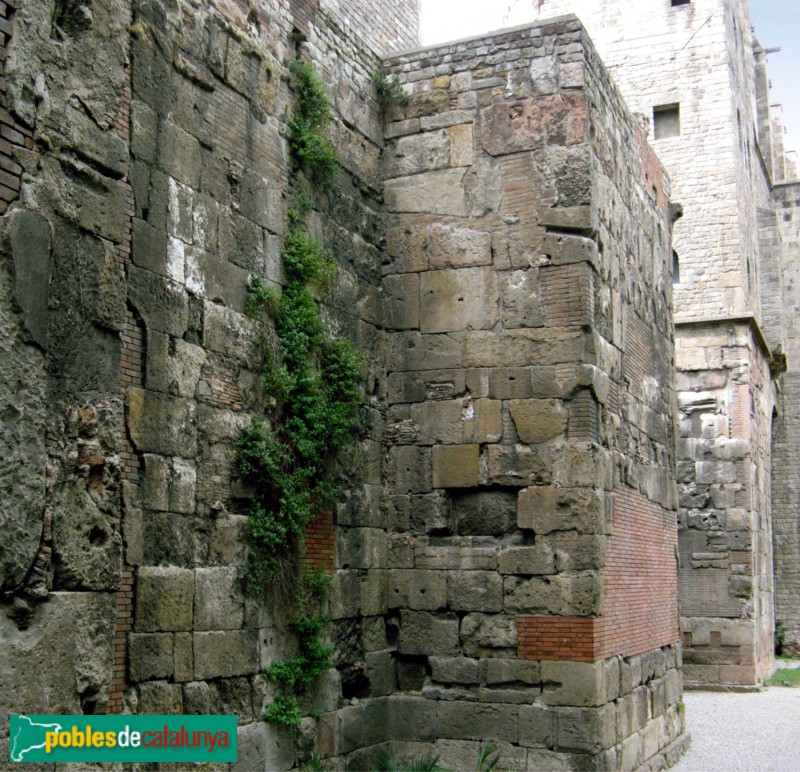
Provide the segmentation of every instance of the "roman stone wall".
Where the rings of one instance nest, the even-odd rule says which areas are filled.
[[[257,20],[222,5],[189,14],[183,3],[170,12],[155,4],[135,4],[132,58],[132,147],[136,212],[128,292],[146,333],[144,387],[127,389],[127,427],[143,467],[141,486],[130,491],[130,518],[138,549],[128,557],[136,567],[135,612],[129,644],[127,707],[138,712],[236,712],[240,723],[240,764],[286,768],[296,763],[292,732],[277,730],[260,719],[275,695],[263,672],[275,659],[293,655],[292,605],[275,589],[258,601],[242,594],[247,492],[236,473],[236,443],[242,431],[267,405],[259,380],[271,331],[245,315],[248,282],[255,276],[273,287],[285,282],[280,260],[290,198],[287,124],[292,108],[284,60],[296,52],[292,37],[299,9],[263,5]],[[330,670],[304,705],[306,712],[328,713],[355,693],[364,668],[363,655],[349,644],[353,629],[369,611],[360,596],[361,566],[344,562],[334,571],[334,538],[345,544],[357,540],[380,515],[380,445],[385,384],[379,286],[383,229],[379,199],[381,126],[371,77],[380,60],[321,8],[307,18],[306,39],[296,50],[311,61],[329,84],[338,117],[330,128],[342,165],[335,193],[325,198],[303,183],[302,191],[313,203],[309,226],[324,241],[338,268],[325,311],[331,325],[362,353],[368,399],[364,408],[365,435],[341,471],[347,495],[335,515],[324,511],[308,530],[308,561],[334,572],[331,634],[338,668]],[[313,742],[315,722],[309,718],[303,734]]]
[[[130,201],[126,100],[129,11],[125,3],[94,3],[90,13],[85,3],[24,2],[1,5],[4,62],[0,192],[4,214],[0,222],[0,320],[4,362],[0,398],[4,455],[1,509],[3,562],[0,667],[3,674],[0,701],[4,712],[89,713],[105,711],[109,701],[115,653],[116,592],[121,584],[120,483],[124,468],[123,409],[120,391],[121,334],[126,324],[125,260],[130,248],[129,223]],[[0,732],[5,753],[7,727]]]
[[[689,4],[604,2],[600,4],[573,0],[544,0],[540,14],[572,10],[582,17],[630,108],[641,116],[655,150],[671,176],[673,200],[682,205],[682,215],[675,225],[673,244],[678,272],[674,277],[678,386],[682,414],[678,480],[681,493],[681,591],[687,661],[693,665],[691,684],[724,682],[754,684],[772,666],[768,637],[774,621],[769,601],[771,552],[771,426],[775,395],[769,368],[773,348],[782,343],[783,317],[779,293],[769,291],[781,282],[781,249],[771,212],[769,173],[758,141],[759,122],[755,112],[759,82],[746,3],[739,0],[695,0]],[[729,560],[727,543],[741,538],[728,532],[724,510],[743,506],[748,510],[746,546],[753,559],[734,555],[735,570]],[[716,469],[713,464],[729,442],[745,439],[736,471]],[[752,638],[739,653],[726,618],[737,615],[736,630],[749,629]],[[731,484],[738,485],[740,504],[709,494],[709,487],[730,492]],[[747,410],[748,420],[735,432],[729,419],[738,409]],[[670,123],[657,125],[664,115],[658,108],[676,108]],[[769,326],[766,343],[761,327],[765,319]]]
[[[778,224],[785,249],[782,266],[785,289],[786,361],[787,372],[782,376],[779,409],[774,421],[775,439],[775,459],[773,465],[774,536],[776,593],[775,600],[775,617],[785,626],[788,649],[796,651],[800,642],[800,615],[797,608],[800,603],[800,549],[797,526],[800,509],[800,466],[797,462],[800,432],[800,374],[800,331],[797,326],[800,315],[800,242],[798,236],[800,217],[800,184],[777,185],[773,193],[776,206]]]
[[[674,464],[668,189],[662,168],[623,105],[578,23],[571,18],[391,58],[388,70],[408,91],[412,101],[388,114],[385,197],[388,215],[385,309],[389,340],[389,392],[384,467],[390,535],[388,571],[370,571],[386,584],[390,651],[403,697],[362,703],[339,713],[340,737],[331,752],[348,754],[348,763],[373,764],[376,746],[391,740],[399,755],[413,755],[432,745],[445,763],[461,768],[474,764],[482,738],[490,733],[513,762],[535,768],[564,764],[633,768],[665,751],[682,734],[676,589],[676,492],[670,480]],[[386,731],[416,715],[416,733]]]
[[[2,160],[8,210],[0,219],[0,333],[13,377],[0,384],[5,486],[16,494],[3,500],[3,599],[0,702],[8,713],[236,713],[241,768],[290,768],[318,755],[330,766],[368,767],[383,743],[404,757],[435,748],[447,765],[473,767],[483,739],[498,739],[508,764],[535,768],[590,764],[627,769],[674,759],[684,743],[676,581],[674,412],[669,187],[662,168],[574,17],[391,59],[387,70],[412,97],[409,105],[380,108],[372,74],[382,65],[364,6],[350,3],[116,0],[55,4],[31,0],[15,10],[0,1],[0,34],[6,35]],[[338,266],[330,293],[320,298],[325,319],[363,355],[363,430],[355,449],[340,461],[341,501],[308,527],[306,561],[332,574],[329,635],[336,664],[301,703],[305,714],[298,737],[262,721],[275,693],[263,670],[295,651],[292,604],[277,587],[254,597],[244,594],[249,490],[237,474],[237,443],[244,429],[270,405],[259,378],[275,335],[270,323],[246,315],[247,289],[254,276],[275,289],[285,284],[281,258],[294,174],[287,141],[293,102],[285,60],[296,55],[312,61],[330,87],[335,119],[328,128],[341,164],[334,191],[326,196],[301,177],[294,182],[312,205],[307,222]],[[413,43],[416,4],[386,3],[386,47]]]

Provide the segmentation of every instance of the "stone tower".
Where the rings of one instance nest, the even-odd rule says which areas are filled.
[[[787,343],[794,337],[792,308],[797,305],[793,245],[781,240],[773,201],[773,170],[782,180],[783,158],[772,137],[763,50],[752,36],[747,3],[739,0],[664,0],[660,3],[586,2],[579,0],[544,0],[540,13],[574,12],[582,18],[631,109],[639,115],[673,182],[673,200],[682,204],[683,214],[674,230],[674,289],[677,379],[680,413],[678,477],[680,495],[681,605],[686,681],[691,684],[756,685],[773,667],[774,602],[778,599],[778,615],[797,623],[790,598],[797,598],[797,483],[796,470],[797,423],[789,396],[796,389],[791,373],[781,380]],[[792,230],[793,185],[774,187],[782,229]],[[776,590],[773,585],[773,519],[776,524]],[[790,372],[798,366],[789,356]]]

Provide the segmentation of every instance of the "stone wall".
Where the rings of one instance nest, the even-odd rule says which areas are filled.
[[[6,44],[2,155],[9,207],[0,219],[0,338],[13,376],[0,383],[4,469],[3,527],[0,703],[8,713],[236,713],[241,768],[291,768],[318,754],[329,766],[369,767],[379,744],[390,743],[401,757],[434,749],[453,767],[473,767],[483,739],[499,740],[508,765],[634,767],[673,759],[684,741],[677,615],[669,196],[665,174],[574,17],[391,59],[388,68],[412,99],[382,113],[372,78],[381,61],[363,3],[101,0],[90,3],[28,1],[0,26]],[[323,315],[363,355],[363,435],[339,468],[342,500],[308,527],[308,562],[333,574],[329,632],[335,664],[303,702],[305,716],[298,738],[261,720],[275,693],[263,670],[294,651],[291,602],[274,586],[255,598],[244,593],[249,490],[236,473],[236,444],[244,428],[270,406],[259,379],[275,330],[244,314],[251,279],[279,288],[292,168],[287,139],[293,99],[284,62],[297,54],[311,61],[330,86],[335,118],[329,129],[341,163],[334,192],[326,196],[301,178],[298,186],[312,204],[308,222],[338,267]],[[386,3],[386,47],[413,43],[416,3]]]
[[[786,331],[785,348],[787,372],[783,375],[778,413],[774,419],[775,442],[775,459],[773,465],[773,484],[775,567],[775,618],[785,626],[787,649],[797,651],[800,646],[800,539],[798,535],[798,514],[800,508],[800,410],[800,330],[797,323],[800,318],[800,200],[800,184],[777,185],[773,192],[776,207],[778,224],[785,250],[782,263],[782,273],[785,290],[785,313]]]
[[[772,666],[770,635],[773,628],[771,562],[771,432],[775,392],[769,369],[773,349],[782,343],[784,309],[780,306],[781,258],[770,197],[771,179],[758,142],[766,120],[753,109],[765,101],[763,72],[758,73],[754,46],[746,3],[741,0],[698,0],[682,5],[577,0],[543,0],[540,14],[575,11],[583,20],[628,105],[642,120],[652,144],[670,174],[673,199],[683,211],[674,228],[676,348],[681,424],[678,465],[681,535],[681,592],[686,663],[692,662],[692,683],[755,684]],[[655,125],[669,114],[673,123]]]
[[[4,462],[0,498],[3,552],[0,670],[3,674],[0,703],[4,712],[85,713],[104,712],[109,702],[114,653],[115,592],[120,585],[120,482],[123,466],[123,412],[120,390],[121,333],[126,323],[126,293],[123,266],[130,244],[126,225],[130,211],[129,156],[124,112],[129,11],[125,3],[95,3],[91,14],[83,4],[33,2],[0,4],[4,62],[0,190],[5,214],[0,220],[0,324],[4,361],[0,400]],[[7,730],[0,728],[1,753],[6,753]]]
[[[405,696],[368,701],[321,720],[340,727],[326,752],[347,755],[349,763],[370,764],[377,746],[391,739],[399,755],[415,755],[431,745],[447,764],[465,769],[474,763],[482,738],[494,737],[515,764],[539,769],[562,764],[633,768],[665,751],[682,734],[677,613],[673,415],[668,188],[660,165],[629,115],[575,18],[564,19],[389,59],[388,70],[407,89],[412,101],[389,114],[384,165],[388,226],[384,283],[389,349],[384,479],[387,490],[388,572],[371,563],[384,541],[378,529],[368,531],[346,558],[370,568],[370,581],[383,588],[389,650],[374,652],[379,689],[396,683]],[[413,714],[415,732],[405,731]]]

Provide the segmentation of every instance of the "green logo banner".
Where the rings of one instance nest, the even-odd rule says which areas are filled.
[[[18,762],[235,762],[237,758],[237,716],[179,715],[107,715],[85,716],[55,715],[10,715],[10,761]]]

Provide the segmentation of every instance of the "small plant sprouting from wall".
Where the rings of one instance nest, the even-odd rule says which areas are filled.
[[[376,88],[379,104],[384,111],[393,106],[398,106],[403,107],[408,105],[410,101],[410,96],[403,89],[399,82],[393,78],[387,78],[380,69],[374,70],[372,78]]]
[[[268,414],[245,430],[239,442],[239,465],[243,476],[255,490],[248,523],[250,555],[247,571],[248,587],[256,591],[267,583],[291,584],[296,604],[296,616],[291,625],[298,637],[299,653],[292,659],[274,662],[265,674],[278,686],[279,693],[263,717],[274,724],[297,728],[303,714],[298,698],[331,666],[331,647],[323,643],[323,627],[330,620],[321,612],[328,578],[320,573],[300,570],[304,528],[337,494],[331,466],[336,454],[354,441],[359,422],[357,409],[360,402],[360,361],[347,341],[335,338],[322,319],[316,297],[329,283],[335,271],[321,243],[309,234],[304,222],[311,203],[297,195],[288,216],[288,228],[282,258],[288,282],[280,293],[256,278],[251,282],[247,310],[252,317],[268,313],[274,322],[277,346],[268,351],[261,381],[272,401]],[[331,119],[331,107],[324,84],[309,63],[294,59],[289,65],[296,102],[290,143],[296,165],[289,186],[296,189],[296,174],[301,170],[316,187],[329,190],[339,170],[334,147],[323,131]]]
[[[292,77],[294,89],[297,100],[297,112],[290,124],[291,134],[290,145],[296,157],[314,182],[325,189],[333,187],[338,171],[338,163],[335,148],[324,131],[331,120],[330,103],[325,84],[309,62],[295,59],[288,64]]]

